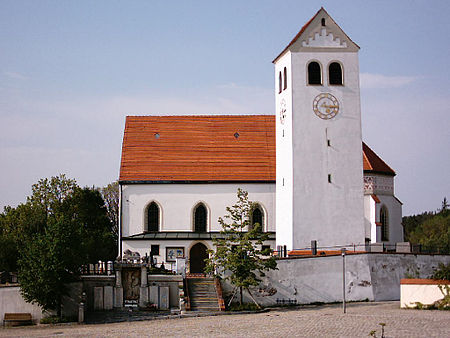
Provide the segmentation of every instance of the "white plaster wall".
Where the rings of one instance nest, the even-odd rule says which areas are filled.
[[[293,157],[292,149],[293,145],[292,140],[292,92],[291,53],[288,52],[279,59],[275,65],[275,101],[276,123],[276,219],[276,233],[277,245],[286,245],[288,250],[293,249],[293,230],[292,226],[293,222]],[[279,72],[283,73],[285,67],[287,68],[288,80],[287,89],[279,93],[278,90],[278,80]],[[283,124],[280,118],[281,102],[283,99],[286,105],[286,117]]]
[[[275,231],[275,183],[254,183],[235,184],[135,184],[122,186],[122,204],[121,208],[122,236],[125,237],[144,232],[145,207],[152,201],[156,201],[161,206],[161,224],[160,231],[193,231],[193,209],[199,202],[203,202],[208,208],[208,231],[220,231],[221,227],[216,220],[225,215],[227,206],[232,206],[237,201],[236,190],[240,188],[249,192],[249,199],[260,204],[263,208],[265,213],[265,231]]]
[[[0,324],[3,325],[4,315],[6,313],[31,313],[33,322],[38,323],[43,317],[43,313],[41,308],[37,305],[32,304],[25,301],[21,295],[19,286],[6,286],[4,287],[0,287]]]
[[[385,241],[386,244],[392,245],[398,242],[402,242],[404,241],[402,221],[402,205],[394,196],[388,195],[377,195],[381,202],[377,204],[377,221],[381,220],[380,219],[380,212],[382,205],[386,206],[388,211],[389,227],[389,241]],[[381,242],[381,229],[379,235],[377,239],[378,242]]]
[[[363,244],[365,239],[363,189],[362,149],[358,54],[353,52],[302,52],[292,54],[292,69],[295,69],[292,76],[293,98],[293,198],[294,248],[302,248],[310,246],[310,240],[317,240],[319,246]],[[340,106],[340,113],[332,120],[322,120],[313,113],[312,105],[315,97],[324,92],[330,93],[338,99]],[[323,86],[314,86],[306,85],[307,77],[307,63],[312,60],[317,60],[322,66]],[[328,64],[333,61],[339,61],[343,66],[344,86],[328,86]],[[328,183],[328,174],[332,174],[332,183]],[[331,146],[327,146],[327,139],[331,141]]]
[[[443,299],[444,295],[443,293],[437,284],[401,284],[401,293],[400,304],[401,308],[407,308],[416,307],[418,302],[425,305],[430,305],[439,300]],[[441,286],[445,293],[445,286],[441,285]]]
[[[365,234],[366,238],[370,238],[371,239],[371,243],[376,243],[377,236],[376,231],[375,216],[376,208],[376,204],[371,195],[364,195],[364,212]]]

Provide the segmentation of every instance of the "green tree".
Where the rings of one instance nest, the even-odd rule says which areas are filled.
[[[118,238],[119,216],[119,185],[118,180],[109,184],[105,187],[101,189],[101,193],[106,206],[107,212],[108,217],[112,224],[112,230],[117,242]]]
[[[32,195],[27,198],[27,202],[15,208],[7,207],[0,216],[0,245],[4,244],[0,249],[0,267],[5,265],[5,269],[18,268],[21,291],[26,300],[40,305],[45,309],[57,309],[61,314],[61,298],[67,292],[66,284],[78,277],[81,265],[101,260],[113,260],[116,256],[117,247],[105,204],[99,190],[92,188],[80,188],[75,181],[61,175],[50,179],[42,179],[32,187]],[[4,259],[10,257],[17,257],[18,253],[18,261]]]
[[[38,304],[45,310],[56,309],[58,316],[61,316],[61,305],[63,295],[67,294],[67,283],[74,281],[78,274],[80,264],[83,263],[83,258],[80,253],[76,248],[82,240],[79,229],[69,217],[52,215],[48,219],[47,227],[43,233],[39,233],[33,238],[27,240],[24,246],[21,250],[19,261],[19,279],[22,295],[29,302]]]
[[[428,219],[422,223],[414,229],[410,236],[410,242],[417,244],[421,244],[425,250],[428,248],[438,249],[441,252],[448,252],[450,249],[450,210],[444,209],[439,213]]]
[[[220,276],[230,281],[234,288],[231,301],[239,288],[240,294],[240,302],[242,305],[243,297],[243,289],[246,289],[253,301],[259,306],[249,290],[249,287],[258,285],[261,281],[259,277],[263,277],[265,272],[276,268],[276,262],[275,257],[271,256],[271,249],[259,249],[268,238],[268,234],[261,231],[262,225],[255,223],[248,232],[250,224],[250,216],[256,205],[248,199],[248,193],[238,188],[237,195],[238,201],[232,206],[226,208],[227,213],[224,217],[220,217],[218,221],[222,228],[221,233],[221,238],[214,238],[213,240],[216,250],[209,250],[210,257],[207,262],[206,272]]]

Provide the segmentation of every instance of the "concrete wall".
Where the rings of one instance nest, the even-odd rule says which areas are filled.
[[[25,301],[21,295],[19,286],[0,286],[0,325],[3,325],[4,313],[31,313],[32,317],[34,323],[39,323],[40,319],[44,316],[41,308],[37,305],[32,304]]]
[[[181,275],[152,275],[148,274],[148,283],[149,287],[152,286],[169,286],[169,304],[170,308],[179,308],[179,284],[183,282],[183,279]]]
[[[322,257],[318,256],[306,258],[298,257],[278,260],[278,270],[268,272],[259,287],[250,289],[259,303],[265,306],[272,306],[277,304],[277,300],[294,300],[298,303],[303,304],[318,302],[333,302],[342,301],[342,256],[330,256]],[[352,301],[368,300],[373,301],[400,300],[400,279],[410,276],[429,277],[441,262],[446,264],[450,263],[450,255],[383,254],[367,253],[346,255],[345,291],[347,300]],[[225,295],[230,295],[232,288],[228,283],[223,283]],[[246,295],[246,301],[251,302],[250,298]]]
[[[86,276],[81,276],[82,282],[82,292],[86,293],[86,303],[85,309],[89,311],[94,311],[94,287],[115,286],[115,275],[110,276],[94,275],[88,275]]]

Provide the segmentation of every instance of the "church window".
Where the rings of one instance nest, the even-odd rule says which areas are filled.
[[[308,64],[308,84],[311,85],[320,85],[322,84],[321,67],[319,63],[314,61],[313,61]]]
[[[332,85],[343,85],[342,69],[341,65],[337,62],[332,62],[329,66],[329,84]]]
[[[285,66],[284,69],[284,75],[283,73],[284,77],[284,81],[283,90],[287,89],[287,70]]]
[[[197,206],[194,210],[194,231],[197,232],[206,232],[207,224],[207,210],[205,206],[201,203],[197,205]]]
[[[389,222],[388,211],[386,207],[384,206],[382,206],[380,212],[381,233],[381,241],[388,241],[389,239]]]
[[[332,179],[331,174],[328,174],[328,183],[331,183],[332,181]]]
[[[322,18],[321,21],[321,25],[324,26],[325,26],[325,18]]]
[[[155,232],[159,231],[159,221],[160,217],[159,206],[154,202],[153,202],[148,206],[147,213],[147,231],[151,232]]]
[[[159,251],[160,249],[159,245],[151,245],[151,249],[150,251],[152,256],[157,256],[159,255]]]
[[[283,92],[282,91],[282,74],[280,70],[279,75],[279,93]]]
[[[256,225],[257,224],[259,224],[259,228],[262,232],[264,228],[263,211],[260,205],[256,205],[251,213],[250,225],[250,229],[249,230],[253,229]]]

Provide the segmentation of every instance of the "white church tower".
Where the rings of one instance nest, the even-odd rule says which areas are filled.
[[[276,128],[276,245],[286,245],[288,250],[310,247],[312,240],[316,240],[319,247],[340,245],[363,244],[365,240],[364,220],[362,143],[358,54],[359,48],[332,19],[322,7],[313,18],[307,23],[274,61],[275,66]]]

